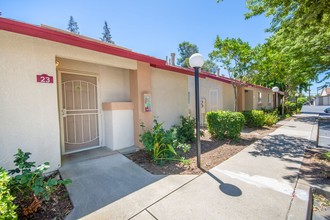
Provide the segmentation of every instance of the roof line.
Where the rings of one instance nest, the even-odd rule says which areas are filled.
[[[167,65],[165,60],[160,59],[150,56],[138,53],[113,45],[98,41],[98,40],[90,38],[80,35],[43,25],[41,26],[34,25],[18,21],[6,18],[0,17],[0,30],[3,30],[16,33],[39,38],[56,42],[78,47],[95,51],[113,55],[138,61],[149,63],[153,67],[157,68],[176,72],[184,74],[194,76],[194,70],[192,69],[175,66]],[[209,78],[226,83],[231,84],[238,84],[247,86],[260,87],[258,88],[268,89],[268,88],[247,83],[242,82],[237,80],[228,78],[223,76],[219,76],[208,73],[203,71],[199,74],[201,78]]]
[[[157,58],[134,52],[123,49],[109,45],[90,40],[75,34],[61,32],[48,28],[38,26],[16,21],[9,19],[4,18],[0,18],[0,30],[4,30],[25,35],[31,36],[52,41],[66,44],[79,47],[96,51],[135,60],[145,62],[152,64],[165,64],[165,61]]]

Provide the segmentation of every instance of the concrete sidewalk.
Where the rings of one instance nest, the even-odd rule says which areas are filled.
[[[302,115],[289,121],[282,122],[284,125],[268,136],[248,147],[233,157],[200,176],[189,181],[157,201],[144,207],[140,206],[133,215],[130,206],[124,206],[129,200],[131,205],[149,199],[150,194],[139,191],[84,217],[88,219],[124,219],[129,216],[121,214],[129,211],[131,219],[306,219],[309,196],[309,187],[298,182],[298,173],[306,147],[313,146],[312,135],[315,124],[315,116],[306,116]],[[155,188],[156,191],[162,188]]]

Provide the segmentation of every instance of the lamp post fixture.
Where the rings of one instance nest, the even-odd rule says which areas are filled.
[[[189,58],[189,62],[190,66],[194,68],[195,72],[195,98],[196,118],[196,137],[197,157],[197,167],[200,168],[201,168],[200,162],[201,152],[200,133],[200,114],[199,95],[199,68],[203,67],[204,61],[202,54],[196,53]]]
[[[272,88],[272,90],[275,94],[275,101],[274,99],[275,103],[275,108],[277,108],[278,102],[277,97],[277,93],[279,90],[280,89],[276,86]]]

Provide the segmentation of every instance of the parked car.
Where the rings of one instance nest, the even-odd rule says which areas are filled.
[[[329,108],[327,108],[323,111],[326,113],[330,113],[330,106]]]

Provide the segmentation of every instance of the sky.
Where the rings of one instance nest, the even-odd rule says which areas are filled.
[[[201,54],[206,58],[213,49],[213,44],[217,35],[223,38],[239,38],[250,43],[251,47],[264,42],[269,35],[264,30],[269,27],[270,20],[264,16],[257,16],[245,21],[244,15],[247,11],[244,0],[225,0],[219,4],[214,0],[92,0],[59,0],[55,1],[39,0],[0,0],[0,11],[3,17],[37,25],[43,24],[62,29],[66,29],[71,15],[78,24],[80,34],[94,38],[99,39],[103,31],[104,21],[107,21],[113,41],[117,45],[131,49],[136,52],[164,59],[173,51],[178,58],[178,45],[185,40],[197,45]],[[311,94],[316,93],[317,85],[313,85]]]

